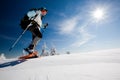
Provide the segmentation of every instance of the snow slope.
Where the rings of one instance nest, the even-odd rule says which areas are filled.
[[[61,55],[51,56],[39,58],[26,60],[27,61],[22,60],[24,61],[6,60],[0,61],[0,80],[120,80],[120,49],[115,49],[111,50],[100,51],[85,53],[74,54],[66,55],[68,54]]]

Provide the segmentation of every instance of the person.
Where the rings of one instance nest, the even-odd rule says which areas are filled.
[[[36,53],[35,48],[38,43],[42,38],[42,29],[46,29],[46,28],[48,25],[48,23],[44,24],[42,24],[42,20],[45,15],[46,15],[48,11],[45,7],[42,7],[38,9],[33,9],[29,10],[25,17],[23,17],[29,19],[27,20],[22,20],[22,22],[23,24],[24,22],[23,27],[26,27],[24,29],[29,25],[27,24],[31,24],[29,28],[28,29],[32,34],[32,40],[28,47],[23,49],[25,50],[25,51],[29,53],[29,55],[32,55],[31,57],[37,57],[37,53],[36,55],[37,52]],[[34,55],[32,54],[36,54]],[[21,25],[22,27],[22,24]]]

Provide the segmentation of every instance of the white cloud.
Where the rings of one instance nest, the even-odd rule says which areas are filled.
[[[68,34],[73,33],[71,32],[75,30],[74,29],[78,23],[79,19],[77,16],[74,17],[66,19],[61,22],[60,22],[58,26],[59,26],[59,33],[62,34]]]
[[[60,34],[64,34],[65,36],[65,34],[70,35],[71,35],[71,34],[75,36],[74,38],[74,42],[72,44],[71,42],[71,47],[79,47],[83,45],[89,41],[93,38],[96,37],[88,32],[90,31],[87,31],[87,29],[89,26],[89,22],[86,22],[82,27],[80,23],[82,19],[82,15],[77,14],[79,15],[75,16],[74,16],[70,18],[63,20],[65,21],[60,22],[59,27],[60,25],[59,32]]]
[[[85,25],[77,29],[82,38],[77,37],[79,38],[73,43],[72,43],[71,47],[79,47],[83,45],[88,42],[95,37],[95,36],[89,33],[88,32],[86,29],[88,26],[88,24],[85,24]]]

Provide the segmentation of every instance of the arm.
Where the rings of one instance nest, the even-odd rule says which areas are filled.
[[[42,25],[41,28],[42,28],[46,29],[48,25],[48,23],[46,23]]]

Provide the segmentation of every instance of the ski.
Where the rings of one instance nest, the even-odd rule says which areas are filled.
[[[31,53],[30,53],[27,55],[19,57],[18,59],[27,59],[36,58],[40,57],[38,56],[38,52],[36,51],[35,51]]]

